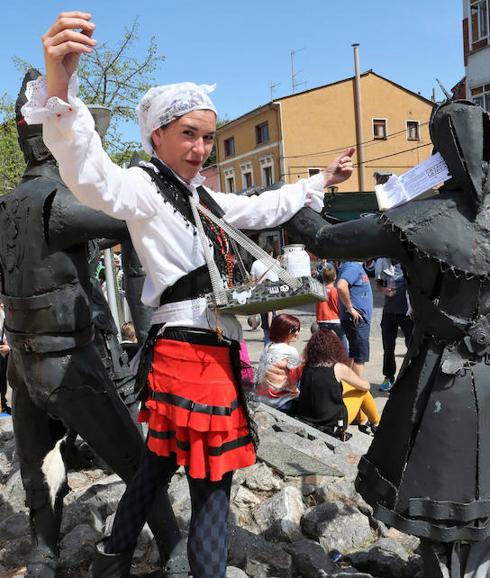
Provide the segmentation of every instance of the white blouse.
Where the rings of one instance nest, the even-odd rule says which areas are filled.
[[[161,293],[184,275],[206,263],[199,237],[193,234],[193,228],[169,203],[165,203],[156,186],[145,171],[137,167],[125,169],[115,164],[104,151],[89,110],[77,96],[77,79],[75,74],[70,81],[67,103],[54,96],[48,100],[45,78],[41,77],[30,83],[27,92],[28,101],[22,111],[28,123],[43,123],[43,139],[58,162],[62,178],[74,195],[84,204],[126,221],[134,246],[146,273],[142,296],[143,303],[157,308]],[[319,200],[323,198],[323,176],[319,174],[290,185],[252,197],[208,191],[224,212],[224,219],[238,228],[257,230],[273,227],[288,220],[305,205],[320,206]],[[208,310],[205,298],[161,306],[155,313],[151,321],[177,325],[215,328],[217,320],[214,312]],[[219,324],[229,338],[241,338],[240,326],[234,316],[219,314]],[[195,198],[197,194],[196,188],[205,180],[198,174],[190,184],[185,184]]]

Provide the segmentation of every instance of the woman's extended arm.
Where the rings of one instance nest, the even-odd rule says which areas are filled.
[[[345,381],[355,388],[364,391],[369,391],[370,385],[368,381],[360,377],[351,369],[347,366],[341,363],[336,363],[334,366],[334,373],[337,381]]]
[[[21,109],[27,124],[43,124],[43,140],[58,162],[61,176],[67,186],[82,203],[107,213],[116,218],[126,220],[148,218],[160,212],[164,205],[149,176],[138,168],[124,169],[113,163],[104,150],[94,127],[94,121],[88,109],[77,96],[77,82],[76,72],[80,55],[92,52],[95,42],[91,37],[96,25],[90,21],[90,14],[83,12],[68,12],[60,14],[55,22],[43,36],[46,75],[28,83],[26,90],[27,101]]]
[[[342,182],[350,177],[352,173],[352,158],[355,148],[348,148],[328,165],[323,171],[307,179],[301,179],[294,183],[284,185],[276,190],[267,190],[259,196],[251,196],[219,193],[210,191],[225,213],[224,219],[238,228],[258,230],[265,228],[274,227],[290,219],[303,207],[307,206],[318,212],[322,210],[324,202],[324,187]]]

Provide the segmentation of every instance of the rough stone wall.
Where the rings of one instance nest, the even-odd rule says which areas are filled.
[[[387,528],[372,517],[371,509],[356,492],[353,484],[359,459],[370,443],[370,436],[357,432],[349,442],[341,442],[270,408],[259,405],[255,413],[261,442],[256,465],[237,472],[234,477],[229,524],[229,578],[251,577],[300,578],[341,577],[374,578],[422,578],[417,539]],[[86,466],[69,473],[70,492],[66,499],[62,529],[60,578],[69,577],[83,578],[87,576],[94,543],[110,530],[114,512],[124,488],[123,483],[92,456],[82,443],[78,448]],[[10,417],[0,420],[0,577],[20,576],[30,545],[29,522],[19,470],[15,457],[15,445]],[[170,485],[170,494],[179,523],[185,532],[190,519],[190,503],[185,475],[180,469]],[[134,568],[141,571],[158,566],[158,555],[146,526],[134,556]]]

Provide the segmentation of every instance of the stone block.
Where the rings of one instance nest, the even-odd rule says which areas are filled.
[[[299,451],[282,441],[280,434],[271,435],[269,434],[261,439],[257,454],[259,459],[281,474],[281,476],[304,476],[313,474],[324,475],[343,475],[339,470],[324,463],[302,451]]]
[[[285,488],[271,498],[263,502],[253,510],[253,516],[260,530],[265,533],[266,538],[272,541],[293,541],[302,539],[302,534],[300,525],[302,517],[305,511],[305,507],[302,500],[301,492],[295,488],[290,486]]]
[[[329,502],[310,508],[304,515],[301,526],[305,535],[319,542],[326,552],[337,550],[343,553],[351,552],[360,548],[364,548],[374,541],[375,537],[369,523],[369,519],[356,508],[347,506],[341,502]]]

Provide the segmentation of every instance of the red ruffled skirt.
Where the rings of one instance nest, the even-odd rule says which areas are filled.
[[[159,339],[154,346],[153,366],[148,376],[150,394],[144,408],[140,413],[139,420],[148,423],[148,437],[147,442],[149,449],[158,455],[165,456],[175,453],[179,465],[188,467],[189,475],[194,478],[208,478],[213,481],[219,481],[226,472],[252,465],[256,458],[245,413],[238,400],[238,390],[233,373],[228,347],[190,344],[182,341]]]

